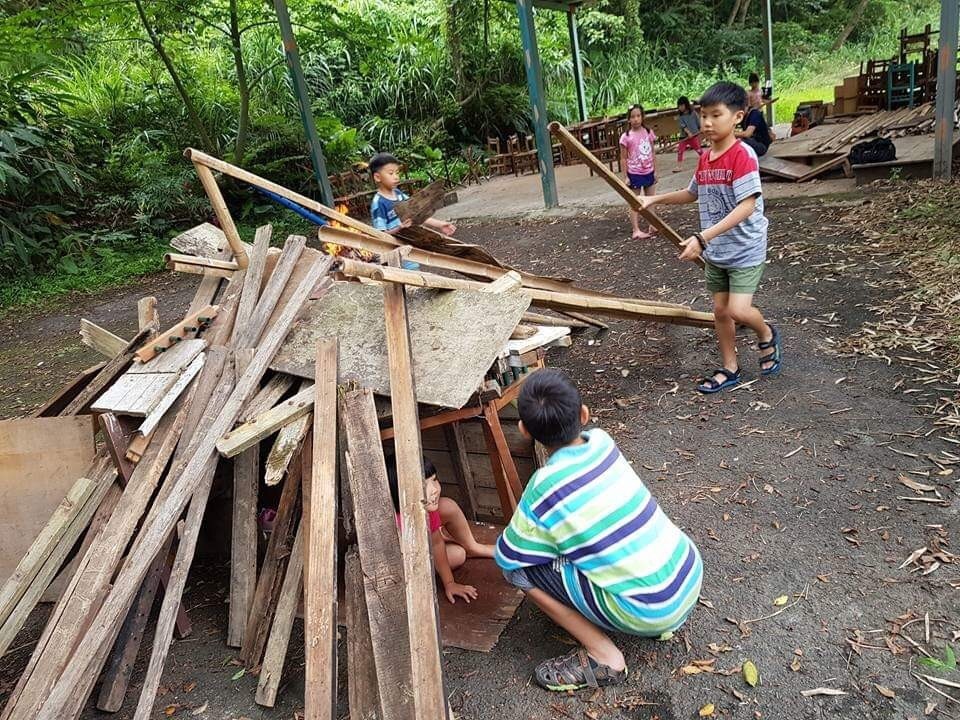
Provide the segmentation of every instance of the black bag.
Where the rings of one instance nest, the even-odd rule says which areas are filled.
[[[867,164],[889,162],[896,159],[896,149],[894,144],[890,139],[884,138],[876,138],[855,144],[851,149],[849,155],[849,160],[852,165]]]

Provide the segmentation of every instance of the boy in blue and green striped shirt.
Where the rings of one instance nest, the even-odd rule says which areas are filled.
[[[540,686],[557,691],[616,684],[627,678],[624,656],[605,631],[613,630],[646,637],[658,637],[681,626],[698,600],[703,574],[702,560],[694,543],[668,518],[607,433],[600,429],[582,430],[590,415],[576,387],[561,371],[539,369],[526,380],[519,396],[520,431],[545,445],[550,453],[547,463],[531,477],[510,523],[497,542],[495,559],[509,581],[524,590],[545,613],[583,645],[568,655],[544,661],[536,668],[535,677]]]

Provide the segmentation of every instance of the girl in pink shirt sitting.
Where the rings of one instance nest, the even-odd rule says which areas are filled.
[[[655,175],[654,152],[656,136],[645,124],[644,109],[639,105],[632,105],[628,113],[629,127],[619,140],[621,151],[621,164],[625,169],[628,186],[638,194],[654,195],[655,191]],[[639,227],[639,213],[631,208],[630,213],[633,240],[647,239],[658,232],[651,224],[646,232],[642,232]]]

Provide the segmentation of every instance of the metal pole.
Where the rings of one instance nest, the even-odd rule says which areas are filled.
[[[934,179],[950,181],[952,173],[952,153],[954,137],[954,115],[957,75],[956,71],[958,34],[958,0],[942,0],[939,39],[937,85],[935,113],[935,141],[933,171]]]
[[[551,140],[547,127],[547,118],[542,71],[538,49],[533,15],[532,0],[516,0],[520,24],[521,42],[532,111],[532,115],[540,169],[540,175],[545,206],[549,209],[559,205],[554,171]]]
[[[322,150],[317,134],[312,114],[309,96],[299,58],[298,48],[290,20],[289,14],[285,0],[274,0],[273,4],[279,23],[289,73],[300,111],[301,119],[305,132],[314,173],[320,187],[322,202],[329,207],[334,207],[334,199]]]
[[[583,71],[576,14],[576,6],[570,5],[567,11],[568,28],[573,65],[572,63],[577,99],[578,114],[580,122],[585,122],[587,118],[587,108],[583,76]]]
[[[764,0],[763,5],[763,22],[765,46],[765,71],[766,79],[770,87],[773,88],[773,48],[772,21],[771,0]],[[767,123],[772,126],[774,122],[773,104],[771,103],[766,106]]]

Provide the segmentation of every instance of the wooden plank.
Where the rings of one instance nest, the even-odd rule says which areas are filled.
[[[549,124],[550,132],[561,140],[565,148],[577,156],[615,191],[622,197],[631,208],[639,213],[646,221],[659,230],[662,235],[676,246],[681,247],[685,239],[681,236],[670,226],[651,210],[644,208],[632,189],[617,175],[585,147],[564,127],[559,123],[555,121]],[[703,260],[698,258],[696,263],[703,268]]]
[[[409,295],[412,342],[416,382],[423,390],[418,397],[419,402],[448,407],[460,407],[467,402],[500,352],[530,301],[521,293],[487,294],[474,289],[460,293],[416,290]],[[309,356],[319,339],[337,336],[340,346],[340,376],[345,380],[356,380],[381,395],[389,395],[389,364],[385,349],[386,333],[383,317],[383,293],[379,286],[337,282],[324,298],[322,309],[309,302],[302,321],[293,329],[272,363],[274,369],[310,378],[314,370]],[[462,330],[466,327],[472,328],[468,334]]]
[[[467,518],[471,520],[476,520],[477,514],[477,505],[470,463],[463,437],[461,422],[456,422],[443,426],[444,433],[452,464],[455,478],[463,496],[467,499],[466,507],[462,508]]]
[[[695,311],[685,307],[675,308],[647,304],[642,300],[580,296],[571,292],[559,293],[524,288],[524,293],[530,295],[535,305],[563,311],[574,310],[587,310],[616,317],[647,320],[698,327],[713,327],[713,313]],[[418,287],[453,290],[481,290],[483,284],[472,281],[446,277],[424,272],[381,266],[340,258],[339,262],[342,274],[352,277],[365,277],[379,281]]]
[[[527,311],[523,314],[522,321],[529,324],[547,326],[556,326],[574,328],[585,328],[590,327],[589,323],[570,318],[560,317],[556,317]]]
[[[215,453],[209,453],[198,485],[190,501],[186,519],[182,522],[179,545],[167,585],[156,627],[149,665],[143,683],[135,714],[135,720],[148,720],[151,716],[165,661],[172,641],[173,631],[190,567],[194,556],[205,509],[214,477],[218,458]],[[234,363],[227,356],[216,388],[211,397],[210,406],[218,407],[229,398],[240,372],[235,372]],[[210,426],[217,420],[212,413],[202,419],[198,428],[202,429],[201,437],[205,436]]]
[[[482,289],[481,292],[492,293],[500,293],[518,289],[522,286],[522,277],[515,271],[509,271]]]
[[[129,443],[129,439],[118,419],[113,413],[104,413],[98,416],[98,422],[103,433],[105,446],[113,462],[124,485],[128,482],[134,470],[134,466],[125,456],[126,450]]]
[[[307,530],[305,553],[305,631],[306,674],[305,720],[332,720],[336,719],[337,689],[337,540],[336,521],[338,509],[337,476],[337,411],[338,345],[335,337],[319,342],[316,349],[312,473],[304,501]]]
[[[374,660],[370,626],[364,594],[364,585],[357,546],[351,546],[345,557],[345,589],[344,596],[346,608],[347,640],[347,650],[348,706],[351,720],[380,720],[378,680]]]
[[[160,329],[160,320],[157,308],[157,298],[153,296],[145,296],[138,301],[138,327],[140,330],[147,329],[154,333],[158,333]]]
[[[291,296],[278,322],[270,327],[260,344],[253,362],[238,382],[233,392],[220,409],[209,431],[199,437],[195,450],[182,471],[177,474],[175,487],[163,501],[155,504],[151,518],[143,526],[127,561],[75,651],[74,658],[51,691],[39,715],[39,720],[59,720],[60,715],[69,704],[72,691],[94,664],[98,648],[110,631],[118,616],[122,619],[130,605],[154,557],[175,525],[177,519],[206,475],[206,469],[215,450],[216,439],[232,426],[244,406],[257,389],[269,362],[307,298],[330,267],[330,259],[316,263]]]
[[[236,262],[232,261],[211,259],[176,253],[166,253],[164,256],[164,261],[167,268],[172,269],[177,265],[193,266],[201,274],[208,269],[213,269],[227,271],[227,277],[231,276],[234,271],[241,269]]]
[[[192,362],[179,376],[151,410],[137,429],[138,433],[143,436],[148,436],[153,433],[162,418],[169,410],[190,384],[200,373],[205,363],[205,355],[198,355]]]
[[[240,420],[246,422],[275,406],[281,399],[294,385],[295,379],[287,374],[274,374],[249,402],[240,415]]]
[[[114,484],[116,472],[108,460],[101,458],[92,466],[90,474],[93,479],[93,491],[81,506],[77,506],[57,543],[50,548],[49,553],[44,549],[45,558],[32,580],[20,594],[19,589],[13,594],[19,593],[20,597],[9,613],[5,615],[0,631],[0,655],[4,654],[9,648],[43,595],[44,591],[54,579],[72,548],[90,523],[93,516]]]
[[[131,363],[135,349],[150,336],[150,330],[142,330],[130,340],[122,352],[106,363],[82,390],[62,410],[59,414],[64,416],[81,414],[96,397],[106,388],[112,384],[115,380]]]
[[[233,457],[261,441],[284,426],[312,412],[314,395],[313,384],[289,399],[260,414],[222,436],[216,443],[217,450],[226,457]]]
[[[246,324],[234,331],[239,333],[235,341],[235,347],[252,347],[256,345],[285,288],[306,245],[306,238],[302,236],[290,236],[285,244],[279,260],[273,270],[267,283]]]
[[[299,602],[304,593],[304,528],[301,522],[292,547],[287,566],[261,668],[255,698],[257,704],[268,707],[275,705],[292,629]],[[311,690],[308,679],[306,686],[306,695],[309,699]],[[304,717],[309,718],[309,712]]]
[[[249,265],[237,313],[236,322],[237,327],[244,328],[248,324],[260,295],[266,262],[272,236],[272,226],[268,224],[257,228]]]
[[[807,173],[796,181],[800,183],[806,182],[823,174],[832,169],[839,168],[848,162],[848,152],[844,151],[843,153],[834,158],[810,168]]]
[[[811,166],[807,164],[780,158],[768,153],[759,158],[759,167],[761,174],[766,174],[796,182],[800,178],[810,171]]]
[[[42,405],[31,413],[29,417],[51,417],[60,415],[62,411],[94,378],[106,365],[106,360],[81,371],[78,375],[63,386]]]
[[[174,237],[169,244],[175,249],[188,254],[203,257],[207,257],[220,259],[220,256],[230,252],[230,246],[223,231],[211,223],[205,222]]]
[[[279,431],[265,463],[264,484],[269,487],[279,484],[286,473],[291,461],[313,423],[313,413],[308,414],[282,427]],[[306,381],[302,386],[307,386]]]
[[[62,418],[31,418],[0,421],[0,506],[2,513],[0,520],[0,580],[5,581],[10,578],[20,560],[44,529],[48,521],[79,478],[87,475],[94,457],[94,436],[92,424],[88,417],[66,417]]]
[[[442,207],[447,190],[447,180],[441,179],[433,182],[416,192],[408,200],[395,203],[394,208],[401,220],[410,220],[413,225],[420,225],[432,216],[436,211]]]
[[[387,347],[390,370],[390,390],[399,491],[401,524],[400,543],[403,561],[412,665],[413,698],[416,718],[439,720],[446,717],[447,711],[441,664],[435,581],[425,499],[419,424],[404,286],[392,283],[384,286],[384,303]]]
[[[153,339],[134,354],[135,360],[141,363],[146,363],[157,355],[167,351],[177,344],[194,337],[198,332],[206,327],[216,317],[219,306],[209,305],[193,313],[169,329]]]
[[[567,327],[549,326],[536,327],[536,333],[529,337],[521,339],[511,339],[507,343],[502,356],[513,355],[520,355],[548,345],[556,341],[569,335],[571,330]]]
[[[509,522],[516,509],[518,501],[522,494],[517,472],[503,436],[496,410],[491,404],[484,407],[484,416],[486,421],[483,426],[492,471],[495,479],[501,507],[505,520]]]
[[[234,458],[233,469],[233,497],[228,624],[227,645],[231,647],[241,647],[256,584],[258,533],[256,513],[259,487],[260,445],[255,444]],[[237,371],[242,374],[252,359],[253,349],[236,350]]]
[[[372,391],[361,389],[345,392],[340,401],[341,433],[345,443],[344,465],[352,499],[361,573],[379,695],[378,706],[383,720],[412,720],[416,717],[413,701],[410,633],[404,589],[404,568],[397,536],[396,514],[391,501],[382,446],[378,439],[378,425]],[[435,584],[431,576],[429,586]]]
[[[123,351],[128,341],[84,318],[80,319],[80,332],[81,342],[108,358],[112,358]]]
[[[193,263],[169,262],[165,266],[169,271],[203,276],[204,278],[227,279],[231,279],[237,270],[231,270],[219,268],[212,268],[201,264]]]
[[[159,373],[177,373],[186,369],[207,346],[207,340],[198,338],[194,338],[179,342],[167,351],[153,358],[149,362],[133,364],[127,372],[128,375]]]
[[[175,383],[178,377],[178,373],[155,373],[133,374],[127,373],[119,378],[92,404],[91,409],[95,412],[113,412],[117,414],[145,417],[154,409],[166,393]]]

